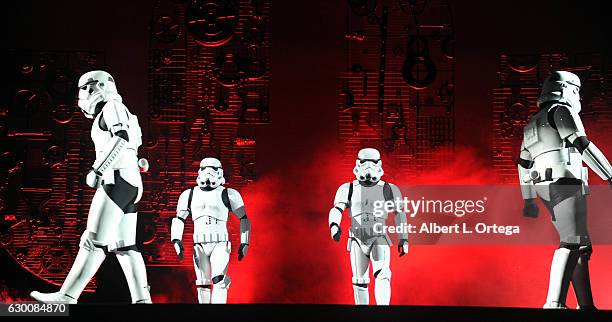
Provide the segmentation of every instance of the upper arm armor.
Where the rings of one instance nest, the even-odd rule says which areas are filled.
[[[518,162],[518,170],[519,182],[523,199],[533,199],[536,195],[535,188],[530,178],[530,169],[534,166],[534,162],[531,153],[525,148],[524,141],[521,146],[521,150]]]
[[[530,169],[533,167],[534,163],[531,153],[525,147],[523,142],[519,156],[518,165],[524,169]]]
[[[345,183],[339,187],[336,193],[334,201],[334,206],[337,207],[341,208],[343,211],[347,207],[350,200],[348,200],[349,196],[349,190],[351,183]]]
[[[103,113],[104,121],[108,128],[110,132],[114,135],[121,131],[125,131],[127,133],[129,126],[130,116],[126,106],[122,103],[117,101],[111,100],[106,103],[102,111]]]
[[[389,185],[393,194],[394,207],[395,211],[395,223],[397,227],[407,224],[407,216],[403,209],[397,207],[398,205],[397,200],[402,199],[402,195],[400,189],[396,185],[389,183]],[[405,232],[400,232],[402,233],[398,233],[398,238],[401,240],[407,240],[409,235]]]
[[[171,240],[182,240],[182,237],[184,229],[184,223],[189,214],[188,205],[188,201],[190,190],[189,189],[182,192],[177,203],[177,215],[172,220],[171,227],[170,232],[171,230]]]
[[[240,236],[241,244],[250,244],[250,236],[251,226],[250,221],[246,213],[243,200],[240,194],[236,189],[226,188],[227,196],[230,206],[232,213],[237,216],[240,220]]]
[[[230,208],[235,215],[239,218],[245,217],[246,213],[244,209],[244,202],[240,194],[237,190],[229,188],[227,188],[227,194],[231,208]]]
[[[177,207],[176,212],[178,217],[184,220],[188,217],[189,213],[188,207],[188,201],[190,189],[188,189],[181,193],[177,203]]]
[[[389,183],[390,186],[393,194],[393,197],[394,201],[398,199],[402,199],[402,195],[400,190],[399,187],[394,184]]]
[[[328,223],[330,226],[334,224],[339,226],[342,219],[342,215],[344,211],[347,207],[349,202],[349,192],[351,183],[345,183],[339,187],[336,193],[334,201],[334,206],[330,209],[328,217]]]

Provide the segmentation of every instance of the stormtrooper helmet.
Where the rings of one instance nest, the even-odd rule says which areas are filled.
[[[578,113],[581,109],[579,90],[580,92],[581,83],[579,77],[571,72],[563,71],[555,71],[545,79],[542,89],[541,94],[537,102],[538,106],[548,102],[555,101],[567,104]]]
[[[378,150],[371,148],[364,148],[359,151],[357,158],[355,167],[353,171],[357,179],[361,182],[369,182],[374,183],[379,181],[384,173],[382,166],[382,162],[380,158],[380,154]]]
[[[81,76],[78,82],[79,91],[78,96],[78,105],[86,117],[91,119],[95,118],[100,111],[99,103],[108,101],[108,99],[114,95],[118,96],[114,78],[107,72],[99,70],[95,70],[86,73]]]
[[[225,180],[223,176],[223,171],[221,163],[218,159],[214,158],[204,158],[200,163],[200,167],[198,173],[197,182],[198,186],[202,189],[214,189],[225,183]]]

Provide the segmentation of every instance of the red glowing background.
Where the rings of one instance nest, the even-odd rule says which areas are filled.
[[[252,245],[244,261],[233,263],[228,270],[232,280],[228,303],[353,303],[349,264],[344,242],[334,243],[328,235],[327,216],[335,191],[340,184],[352,179],[352,174],[339,171],[343,158],[337,138],[337,75],[344,67],[344,42],[346,3],[342,1],[273,1],[270,100],[272,124],[257,127],[257,180],[241,190],[253,228]],[[451,1],[456,29],[456,150],[450,166],[421,173],[416,181],[407,182],[395,177],[396,184],[483,184],[496,182],[490,162],[492,89],[496,86],[499,54],[506,53],[579,52],[609,52],[602,9],[593,4],[587,7],[557,1],[497,3],[486,1]],[[546,294],[549,264],[555,245],[481,246],[414,245],[406,257],[392,256],[392,304],[541,307]],[[105,51],[107,64],[120,83],[123,99],[139,113],[147,113],[147,38],[151,7],[149,1],[108,1],[101,7],[92,2],[55,1],[51,3],[21,2],[2,12],[3,48],[65,50],[84,49]],[[192,264],[187,259],[181,267],[149,267],[149,276],[154,302],[196,302]],[[596,245],[590,266],[595,302],[601,308],[612,309],[612,277],[608,273],[612,264],[612,245]],[[31,289],[42,285],[18,267],[3,262],[3,281],[0,296],[1,301],[24,300]],[[110,262],[98,274],[100,287],[97,294],[84,294],[84,301],[126,301],[126,286],[112,275],[121,271]],[[607,129],[594,127],[592,140],[605,152],[612,157],[612,142],[604,139]],[[593,184],[603,184],[593,174]],[[343,220],[343,231],[347,231],[348,220]],[[567,304],[576,305],[571,294]]]

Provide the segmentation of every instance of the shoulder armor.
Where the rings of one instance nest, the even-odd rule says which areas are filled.
[[[177,204],[177,213],[181,212],[182,211],[188,211],[189,207],[189,196],[192,192],[194,190],[190,189],[187,189],[182,192],[179,197]]]
[[[122,103],[114,100],[109,100],[104,106],[102,110],[104,120],[107,126],[111,132],[115,133],[121,130],[127,130],[129,127],[130,114],[129,113],[126,106]]]
[[[575,134],[577,138],[579,136],[584,136],[584,127],[578,114],[566,106],[562,104],[557,104],[552,107],[549,111],[549,122],[552,121],[551,124],[559,133],[561,139],[565,139]]]

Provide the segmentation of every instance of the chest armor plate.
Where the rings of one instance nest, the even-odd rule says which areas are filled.
[[[203,191],[195,187],[191,207],[192,213],[192,217],[194,221],[199,218],[205,216],[209,216],[222,221],[227,221],[229,210],[223,202],[221,194],[224,188],[218,188],[211,191]]]
[[[386,236],[386,234],[374,228],[378,223],[379,229],[385,224],[388,214],[383,211],[379,214],[375,214],[375,209],[379,211],[385,208],[378,208],[374,206],[385,201],[383,189],[384,183],[380,182],[376,186],[366,187],[356,184],[353,186],[353,194],[350,203],[351,226],[350,230],[351,236],[355,237],[363,241],[367,241],[380,236]]]
[[[376,202],[380,203],[385,201],[383,190],[383,183],[378,184],[370,187],[365,187],[355,183],[352,196],[350,203],[350,214],[353,218],[361,216],[365,221],[366,217],[373,216]],[[386,218],[388,213],[384,213],[378,217]]]

